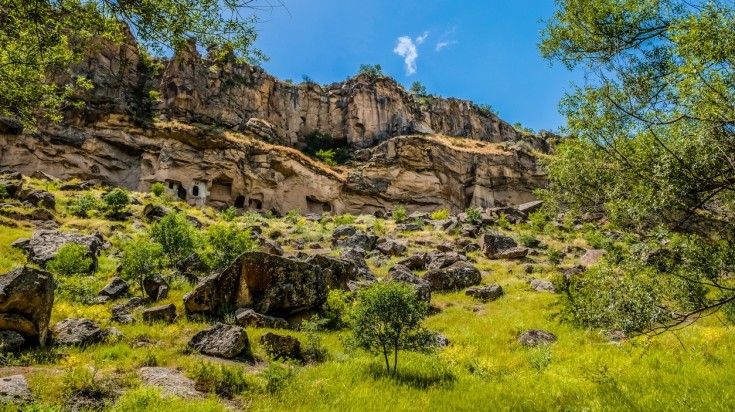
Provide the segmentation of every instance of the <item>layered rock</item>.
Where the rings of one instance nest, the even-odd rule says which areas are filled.
[[[21,267],[0,276],[0,330],[6,330],[13,331],[21,335],[26,341],[37,342],[41,345],[45,345],[54,297],[54,284],[52,274],[47,272],[27,267]]]

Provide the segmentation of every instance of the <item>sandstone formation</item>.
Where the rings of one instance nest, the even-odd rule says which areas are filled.
[[[47,272],[27,267],[21,267],[0,276],[0,330],[10,330],[18,333],[27,341],[38,342],[41,346],[45,345],[54,297],[54,284],[52,274]]]

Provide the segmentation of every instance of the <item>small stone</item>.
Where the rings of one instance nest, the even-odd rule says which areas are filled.
[[[199,332],[193,336],[188,345],[193,348],[204,354],[226,358],[245,357],[251,357],[250,345],[247,334],[244,329],[238,326],[232,326],[221,323],[217,323],[208,329]]]
[[[465,293],[468,296],[476,298],[486,302],[493,301],[498,299],[504,295],[504,291],[500,285],[495,284],[495,285],[467,289]]]
[[[529,283],[532,289],[537,292],[545,292],[556,293],[555,287],[552,282],[543,280],[534,279]]]
[[[527,331],[520,334],[517,338],[517,342],[525,346],[532,347],[551,344],[557,340],[557,336],[547,331],[536,329],[532,329]]]

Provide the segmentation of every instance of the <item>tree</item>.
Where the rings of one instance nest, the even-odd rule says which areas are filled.
[[[164,51],[185,46],[188,39],[194,37],[203,45],[212,45],[220,57],[233,53],[240,59],[264,59],[263,53],[251,47],[258,34],[255,29],[258,17],[245,11],[257,12],[271,7],[268,3],[255,0],[158,0],[136,1],[94,0],[0,0],[0,66],[0,114],[18,118],[28,127],[35,126],[40,118],[58,122],[64,109],[83,104],[73,98],[81,91],[91,87],[91,83],[82,77],[69,76],[69,68],[100,44],[96,39],[121,43],[129,28],[139,41],[143,50],[150,50],[160,54]]]
[[[374,65],[366,64],[361,64],[358,71],[358,75],[363,74],[367,74],[374,77],[380,77],[384,76],[381,65],[379,64]]]
[[[122,212],[130,203],[130,199],[126,191],[121,189],[115,189],[105,195],[103,199],[105,203],[107,208],[110,212],[114,214],[118,214]]]
[[[224,224],[220,223],[208,227],[204,236],[204,248],[200,254],[203,261],[213,270],[220,270],[227,267],[242,253],[258,249],[258,244],[250,237],[250,230],[241,230],[234,224]]]
[[[89,212],[90,212],[99,208],[99,200],[95,196],[90,193],[85,193],[73,200],[72,203],[67,206],[67,210],[74,215],[78,217],[85,218],[89,217]]]
[[[383,355],[387,373],[392,373],[389,358],[393,354],[393,375],[397,373],[398,355],[400,350],[425,351],[429,349],[431,340],[428,336],[428,332],[421,326],[421,322],[427,314],[427,305],[419,300],[413,288],[408,285],[397,282],[376,282],[359,293],[357,302],[352,313],[352,338],[355,345],[370,352]]]
[[[123,246],[121,261],[121,276],[126,279],[137,281],[140,287],[143,297],[145,297],[145,290],[143,283],[145,278],[161,270],[164,257],[163,249],[161,244],[154,242],[147,236],[139,235],[134,238]]]
[[[195,250],[197,241],[195,229],[191,223],[186,219],[186,215],[182,212],[174,211],[168,214],[158,222],[151,229],[151,238],[161,245],[162,249],[168,260],[170,267],[176,267],[176,262],[191,255]]]
[[[427,90],[425,86],[421,83],[417,81],[414,81],[409,91],[413,94],[421,95],[425,95],[427,94]]]
[[[630,253],[614,257],[615,263],[629,262],[606,275],[636,280],[634,288],[667,291],[648,303],[645,313],[655,313],[650,322],[632,322],[640,331],[657,332],[688,324],[702,316],[732,309],[735,299],[735,258],[727,251],[735,249],[735,121],[732,109],[735,105],[735,43],[723,40],[735,38],[735,9],[730,1],[690,2],[683,0],[624,0],[612,2],[600,0],[558,0],[558,8],[542,34],[541,51],[546,58],[585,72],[586,83],[560,102],[568,124],[564,132],[572,137],[559,146],[549,166],[550,185],[543,197],[590,216],[607,217],[613,223],[636,234],[640,241]],[[599,287],[616,288],[617,282],[594,281],[595,277],[568,286],[570,311],[581,313],[593,307],[579,302],[598,302],[611,291],[592,292]],[[663,317],[653,306],[667,308]],[[636,278],[635,271],[644,271],[648,275]],[[589,292],[591,299],[575,299]],[[654,255],[643,260],[645,250]],[[633,308],[625,316],[635,317]]]
[[[154,196],[159,197],[163,195],[165,191],[165,187],[163,183],[161,182],[155,182],[151,187],[151,192]]]

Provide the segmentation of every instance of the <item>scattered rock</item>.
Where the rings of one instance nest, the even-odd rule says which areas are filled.
[[[159,205],[149,204],[144,207],[143,212],[143,217],[150,222],[158,221],[167,215],[170,211],[169,209]]]
[[[580,258],[580,264],[587,267],[597,264],[602,257],[606,254],[606,251],[601,249],[593,249],[591,250],[587,250],[585,254]]]
[[[8,330],[2,330],[0,333],[0,353],[14,352],[23,346],[25,342],[25,340],[22,335],[14,331]]]
[[[517,338],[517,342],[525,346],[531,347],[535,347],[541,345],[547,345],[552,343],[557,340],[557,336],[549,332],[537,329],[532,329],[527,331],[520,334]]]
[[[302,360],[301,346],[298,339],[289,335],[279,335],[269,332],[260,337],[260,343],[269,355],[277,359],[285,359]]]
[[[347,290],[347,282],[357,280],[360,276],[361,271],[357,264],[350,260],[331,257],[324,255],[314,255],[307,258],[306,262],[319,267],[322,271],[328,287],[331,289],[336,289]]]
[[[600,332],[607,338],[609,342],[615,344],[619,344],[626,340],[627,336],[625,332],[621,330],[614,330],[610,331],[606,330]]]
[[[524,266],[524,271],[526,274],[530,274],[534,272],[534,267],[531,265],[529,264]]]
[[[395,265],[390,270],[388,275],[385,279],[385,281],[390,282],[392,281],[405,283],[411,285],[414,289],[419,299],[426,302],[430,302],[431,296],[431,284],[426,280],[412,273],[408,267],[401,265]]]
[[[118,323],[123,324],[130,324],[135,322],[135,320],[130,314],[131,311],[136,308],[144,306],[144,300],[140,297],[132,297],[128,302],[120,304],[114,305],[111,309],[112,316],[111,320]]]
[[[479,245],[485,256],[491,259],[513,259],[525,257],[528,253],[528,249],[519,247],[513,239],[498,232],[481,235]]]
[[[98,297],[103,298],[106,300],[112,300],[117,299],[125,295],[129,290],[129,286],[126,281],[119,277],[114,277],[109,284],[104,287],[98,294]]]
[[[21,200],[28,202],[32,205],[41,207],[53,210],[55,207],[55,199],[54,195],[49,192],[41,190],[24,190],[21,194]]]
[[[537,211],[543,206],[544,202],[545,201],[531,201],[533,202],[529,202],[518,205],[515,206],[516,209],[521,212],[528,215],[528,214],[533,213]]]
[[[345,225],[340,225],[333,230],[332,237],[332,243],[335,244],[339,241],[343,239],[348,238],[356,233],[356,229],[354,227]]]
[[[373,250],[376,242],[377,241],[377,237],[371,234],[366,233],[358,229],[354,234],[346,239],[337,241],[335,244],[338,247],[345,247],[358,248],[367,251]]]
[[[530,282],[530,285],[533,290],[537,292],[545,292],[556,293],[555,287],[554,287],[553,283],[549,281],[536,279],[532,279]]]
[[[36,179],[43,180],[51,182],[57,182],[60,180],[59,179],[44,172],[39,170],[37,170],[32,173],[30,177]]]
[[[143,287],[146,293],[149,297],[155,301],[161,300],[167,298],[169,290],[169,286],[163,277],[159,274],[155,274],[144,278],[143,283]]]
[[[210,328],[199,332],[193,336],[188,345],[200,352],[208,355],[226,358],[244,357],[251,358],[251,352],[247,333],[244,329],[238,326],[232,326],[221,323],[217,323]]]
[[[485,302],[497,300],[504,295],[504,291],[500,285],[495,284],[488,286],[467,289],[465,293],[468,296],[476,298],[481,300]]]
[[[265,252],[277,256],[283,256],[284,252],[282,248],[276,241],[268,239],[264,239],[261,243],[262,249]]]
[[[356,278],[371,281],[375,280],[375,276],[370,269],[365,260],[365,254],[363,250],[354,248],[346,248],[342,250],[340,255],[342,259],[349,261],[356,269],[357,273]]]
[[[20,317],[32,325],[32,333],[29,334],[27,325],[16,329],[15,322],[5,322],[0,319],[0,330],[12,330],[22,335],[28,341],[45,345],[54,297],[54,283],[52,274],[44,271],[26,267],[15,269],[0,276],[0,316]]]
[[[461,255],[457,253],[451,252],[446,253],[440,252],[432,252],[427,255],[429,262],[427,268],[429,270],[433,270],[445,268],[450,266],[458,262],[463,262],[467,260],[466,256]]]
[[[65,233],[53,230],[40,230],[35,232],[25,248],[29,261],[43,266],[54,257],[63,246],[69,243],[73,243],[81,245],[85,247],[87,251],[87,257],[92,258],[94,267],[96,267],[98,253],[102,246],[102,241],[96,236],[69,233]]]
[[[174,396],[182,398],[203,398],[205,395],[196,389],[196,383],[191,379],[185,376],[182,372],[172,369],[160,367],[143,367],[138,372],[142,382],[146,384],[160,388],[164,395]]]
[[[30,239],[26,238],[20,238],[10,244],[10,246],[18,249],[25,250],[26,250],[30,242]]]
[[[448,338],[444,335],[438,332],[434,331],[429,331],[428,335],[429,341],[426,345],[439,349],[443,349],[451,345],[451,343]]]
[[[432,291],[450,291],[463,289],[470,286],[479,285],[482,280],[481,272],[473,266],[465,262],[457,262],[449,266],[441,269],[430,270],[423,276],[431,285]]]
[[[198,280],[198,276],[204,275],[209,273],[210,269],[207,265],[201,258],[198,253],[195,252],[190,255],[184,259],[177,263],[177,267],[182,274],[189,280],[196,279]]]
[[[85,346],[101,342],[105,339],[106,335],[102,329],[92,320],[84,318],[68,318],[53,325],[52,334],[54,343],[58,345],[69,346]]]
[[[390,240],[386,240],[379,243],[375,247],[376,249],[385,255],[390,256],[399,256],[405,253],[407,249],[407,247],[405,243],[398,242]]]
[[[173,323],[175,320],[177,315],[176,312],[176,308],[174,304],[168,304],[150,308],[143,311],[142,315],[144,322],[149,323],[158,322]]]
[[[275,329],[289,329],[289,324],[284,318],[278,318],[260,314],[251,309],[240,308],[236,312],[236,317],[238,325],[245,327],[270,328]]]
[[[4,377],[0,378],[0,404],[10,403],[21,404],[21,405],[30,403],[34,401],[34,399],[23,375],[14,375],[12,376]]]
[[[413,271],[416,270],[425,270],[427,265],[427,259],[426,254],[420,254],[412,255],[407,258],[397,262],[397,265],[402,265]]]

